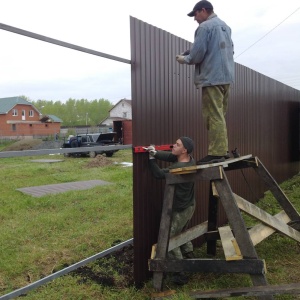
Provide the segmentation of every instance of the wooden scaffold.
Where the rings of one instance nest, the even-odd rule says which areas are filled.
[[[250,275],[253,287],[244,289],[244,295],[254,295],[261,299],[273,299],[273,294],[288,292],[293,293],[300,293],[300,284],[281,286],[270,289],[266,277],[266,265],[264,260],[259,258],[255,249],[256,245],[275,232],[279,232],[300,243],[300,234],[299,230],[300,218],[299,214],[270,174],[258,158],[251,155],[247,155],[227,160],[225,162],[206,165],[200,165],[184,168],[172,169],[166,176],[166,182],[162,212],[157,244],[153,246],[151,257],[149,261],[149,270],[153,272],[153,285],[156,292],[155,299],[168,294],[163,292],[163,278],[165,272],[183,272],[220,273],[242,273]],[[174,192],[176,184],[186,182],[196,181],[199,180],[210,180],[210,195],[208,211],[208,220],[191,228],[177,236],[169,239]],[[224,170],[234,170],[252,168],[266,184],[282,208],[281,212],[273,216],[250,202],[237,195],[232,191]],[[193,259],[173,260],[167,259],[167,252],[205,234],[207,244],[207,254],[216,255],[216,243],[220,238],[226,259]],[[219,201],[221,201],[228,220],[228,226],[217,227],[217,211]],[[226,291],[221,295],[220,291],[208,292],[199,291],[191,293],[192,298],[199,298],[222,297]],[[247,230],[241,211],[262,222]]]

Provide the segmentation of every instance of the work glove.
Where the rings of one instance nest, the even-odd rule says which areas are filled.
[[[156,148],[152,145],[148,146],[150,147],[144,147],[145,150],[148,151],[149,155],[149,159],[155,159],[154,156],[157,152],[155,149]]]
[[[176,59],[178,63],[183,64],[185,64],[186,63],[184,59],[184,56],[182,55],[176,55]]]

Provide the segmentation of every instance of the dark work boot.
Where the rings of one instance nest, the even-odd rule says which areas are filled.
[[[181,285],[180,286],[187,284],[189,280],[188,276],[183,272],[175,272],[172,277],[171,280],[171,282],[177,285]]]
[[[227,151],[226,155],[223,157],[226,159],[230,159],[231,157],[229,151]]]
[[[240,155],[236,147],[233,151],[232,149],[232,153],[234,157],[235,158],[241,157],[240,156]]]

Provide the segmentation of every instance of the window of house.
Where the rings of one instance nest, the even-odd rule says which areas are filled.
[[[33,110],[29,110],[29,117],[33,117],[34,115],[34,111]]]
[[[18,116],[18,110],[17,109],[13,109],[12,112],[12,116]]]
[[[25,117],[25,110],[22,110],[22,116]]]
[[[127,112],[123,112],[123,118],[127,118]]]
[[[124,105],[126,104],[122,103],[122,107],[126,106]]]
[[[11,126],[12,130],[12,131],[16,131],[16,124],[12,124],[12,128]]]

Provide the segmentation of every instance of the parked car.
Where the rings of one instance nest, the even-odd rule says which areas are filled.
[[[78,148],[83,147],[104,146],[111,146],[119,144],[113,141],[116,135],[114,131],[109,133],[84,134],[73,136],[69,136],[67,140],[63,142],[62,148]],[[119,150],[111,149],[113,150],[104,150],[83,152],[69,153],[63,154],[66,156],[72,156],[76,157],[83,156],[89,156],[92,158],[96,157],[97,154],[103,154],[105,153],[107,157],[112,157],[114,153]]]

